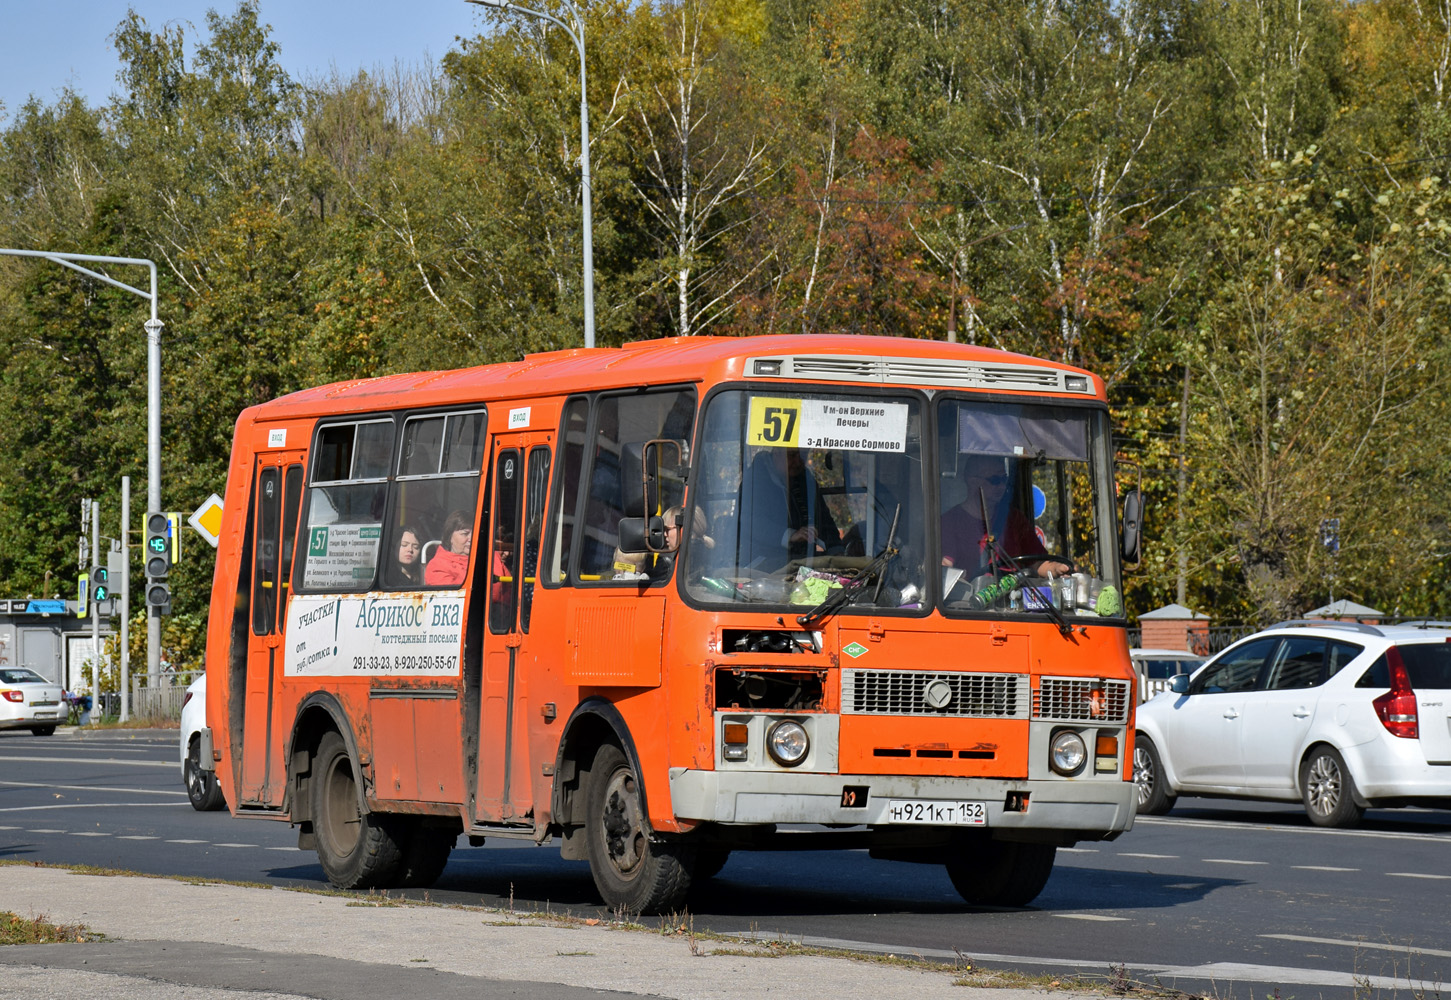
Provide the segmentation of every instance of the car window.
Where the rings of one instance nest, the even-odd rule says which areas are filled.
[[[1390,683],[1389,668],[1386,655],[1382,654],[1368,667],[1357,681],[1354,687],[1365,689],[1389,689]]]
[[[24,683],[45,682],[44,678],[29,669],[18,668],[0,670],[0,682],[7,683]]]
[[[1326,659],[1326,680],[1334,676],[1364,651],[1364,647],[1356,644],[1332,639],[1328,644]]]
[[[1451,689],[1451,644],[1443,642],[1432,644],[1418,644],[1398,646],[1412,689],[1417,691],[1432,689],[1440,690]]]
[[[1159,680],[1169,679],[1178,674],[1191,672],[1193,668],[1197,666],[1200,661],[1194,660],[1160,658],[1158,659],[1140,659],[1138,662],[1145,677],[1150,679]]]
[[[1199,675],[1191,689],[1191,693],[1227,693],[1247,691],[1253,689],[1266,659],[1280,641],[1276,636],[1251,641],[1227,651]]]
[[[1318,638],[1296,636],[1283,639],[1273,658],[1265,687],[1269,690],[1286,690],[1316,687],[1323,682],[1327,640]]]

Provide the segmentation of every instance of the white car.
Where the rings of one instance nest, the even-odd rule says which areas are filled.
[[[186,689],[181,715],[180,738],[180,754],[183,779],[192,807],[199,811],[211,811],[223,808],[225,801],[213,770],[203,770],[200,766],[200,732],[206,725],[205,709],[206,701],[206,677],[204,673]]]
[[[0,729],[14,729],[29,728],[34,735],[45,736],[53,734],[58,725],[67,720],[69,708],[65,701],[62,687],[49,681],[34,671],[23,667],[0,667]]]
[[[1302,801],[1311,822],[1323,826],[1349,826],[1359,821],[1365,808],[1410,805],[1451,806],[1451,624],[1433,623],[1389,626],[1310,621],[1285,623],[1250,636],[1223,651],[1189,677],[1174,677],[1169,688],[1137,708],[1134,767],[1140,813],[1157,814],[1169,811],[1180,794]]]
[[[1139,683],[1139,701],[1142,702],[1167,689],[1173,677],[1182,674],[1189,674],[1205,662],[1205,657],[1183,650],[1151,649],[1134,648],[1129,650]]]

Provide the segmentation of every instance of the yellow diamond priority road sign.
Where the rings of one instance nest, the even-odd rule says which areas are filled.
[[[218,544],[222,520],[223,500],[214,493],[187,519],[189,524],[215,548]]]

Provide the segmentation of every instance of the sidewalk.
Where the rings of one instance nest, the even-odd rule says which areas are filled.
[[[825,997],[868,997],[874,1000],[1031,1000],[1047,996],[1067,1000],[1075,993],[985,987],[964,993],[984,976],[869,961],[801,955],[774,958],[765,948],[731,941],[692,939],[689,934],[513,918],[502,911],[393,904],[375,899],[138,877],[82,875],[59,869],[0,864],[0,909],[61,924],[81,924],[106,936],[105,942],[0,947],[0,995],[26,1000],[106,997],[110,1000],[280,1000],[295,997],[353,1000],[365,998],[579,1000],[643,996],[701,1000],[746,1000],[764,996],[803,1000]]]

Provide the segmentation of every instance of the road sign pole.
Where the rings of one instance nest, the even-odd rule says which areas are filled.
[[[99,633],[100,600],[91,599],[92,631],[92,724],[99,718],[101,702],[101,661]],[[91,552],[99,560],[99,501],[91,500]]]
[[[129,721],[129,564],[130,476],[123,476],[121,480],[121,520],[120,531],[122,562],[122,571],[120,577],[121,613],[120,638],[120,722]]]

